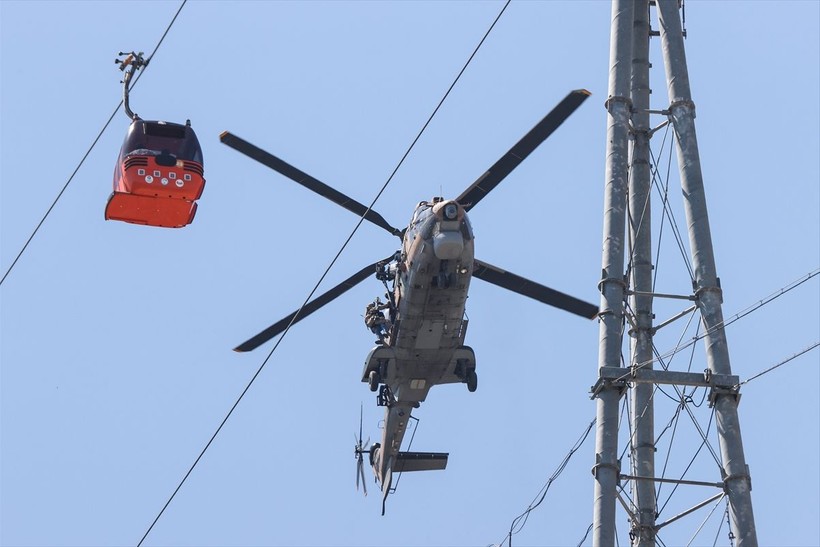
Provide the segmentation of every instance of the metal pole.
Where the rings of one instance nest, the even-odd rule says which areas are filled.
[[[628,147],[630,106],[629,91],[630,84],[633,11],[633,0],[613,0],[611,18],[610,67],[607,106],[607,155],[606,162],[602,267],[599,342],[599,367],[621,367],[621,351],[623,330],[624,272],[624,242],[628,169]],[[618,459],[618,404],[623,391],[623,384],[605,380],[597,390],[596,461],[592,471],[595,477],[593,523],[593,546],[608,547],[615,544],[615,516],[617,488],[620,466]]]
[[[633,48],[632,59],[633,143],[629,184],[629,231],[632,245],[630,262],[631,288],[635,291],[630,300],[635,326],[631,333],[631,365],[652,369],[653,353],[653,279],[651,216],[650,201],[651,181],[649,143],[650,127],[649,41],[650,37],[648,0],[635,0]],[[654,408],[653,401],[654,383],[639,383],[631,390],[632,412],[631,466],[633,476],[654,477],[655,440],[654,433]],[[632,544],[641,547],[655,547],[656,506],[655,483],[651,481],[634,481],[632,485],[637,509],[632,524]]]
[[[678,0],[657,0],[660,31],[670,106],[670,117],[675,131],[685,209],[689,230],[690,250],[695,274],[694,289],[706,333],[706,356],[708,369],[714,374],[732,374],[723,323],[721,291],[717,277],[694,122],[695,110],[691,97],[679,11]],[[724,484],[729,500],[731,520],[738,547],[758,545],[751,500],[751,482],[744,456],[737,410],[738,396],[734,390],[712,390],[723,464]]]

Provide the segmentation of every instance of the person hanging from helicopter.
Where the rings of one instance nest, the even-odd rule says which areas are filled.
[[[378,296],[375,300],[367,305],[364,318],[366,326],[375,334],[377,335],[379,343],[384,343],[384,338],[389,332],[392,325],[385,315],[382,310],[390,308],[390,302],[382,303]]]

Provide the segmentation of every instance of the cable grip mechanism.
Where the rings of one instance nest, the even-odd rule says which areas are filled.
[[[131,121],[139,119],[138,115],[131,111],[129,103],[129,90],[134,72],[147,65],[149,61],[144,59],[143,52],[132,52],[118,52],[119,57],[126,56],[122,59],[118,58],[114,62],[120,67],[118,68],[126,74],[121,82],[123,85],[123,99],[124,111]]]

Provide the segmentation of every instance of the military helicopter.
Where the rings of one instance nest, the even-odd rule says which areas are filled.
[[[401,230],[392,226],[378,213],[267,152],[226,131],[219,136],[222,142],[402,239],[401,249],[389,257],[366,266],[349,278],[235,348],[239,352],[253,350],[373,275],[384,284],[386,301],[375,300],[366,308],[365,323],[379,338],[365,360],[361,381],[367,383],[371,391],[378,391],[377,404],[386,408],[381,441],[365,449],[360,430],[355,447],[357,462],[357,485],[364,479],[363,454],[367,453],[382,494],[382,515],[391,489],[393,473],[426,470],[444,470],[449,453],[400,451],[413,409],[418,408],[434,385],[464,383],[471,393],[477,389],[476,359],[472,348],[464,344],[468,321],[464,318],[470,280],[474,277],[585,318],[597,317],[598,307],[474,258],[474,237],[467,213],[564,122],[590,94],[585,89],[571,92],[500,159],[455,199],[434,198],[417,204],[407,228]]]

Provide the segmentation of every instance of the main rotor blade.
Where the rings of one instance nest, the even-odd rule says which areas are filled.
[[[473,207],[501,182],[509,174],[532,152],[558,128],[590,95],[589,91],[582,89],[572,91],[503,156],[456,199],[467,212]]]
[[[591,319],[595,318],[598,313],[598,306],[581,300],[542,285],[501,269],[485,262],[474,260],[473,276],[506,289],[580,316]]]
[[[375,273],[381,265],[392,260],[393,254],[389,258],[369,265],[331,289],[308,303],[299,310],[295,311],[248,340],[237,346],[233,351],[242,352],[251,351],[284,331],[291,323],[295,324],[308,316],[344,293]]]
[[[264,150],[225,130],[220,136],[221,142],[272,169],[287,177],[301,185],[345,208],[357,215],[386,230],[392,234],[401,237],[401,231],[390,225],[380,214],[340,192]]]

